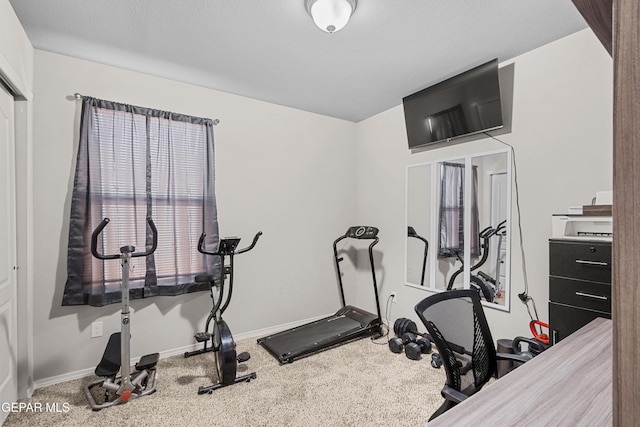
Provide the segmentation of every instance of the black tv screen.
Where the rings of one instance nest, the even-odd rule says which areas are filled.
[[[501,128],[503,123],[497,58],[481,65],[403,98],[403,104],[409,149],[438,143],[460,137]]]

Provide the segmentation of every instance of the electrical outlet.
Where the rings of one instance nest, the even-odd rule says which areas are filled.
[[[103,322],[101,321],[96,321],[91,324],[91,338],[100,337],[103,335]]]
[[[391,292],[390,296],[391,298],[392,303],[397,303],[397,294],[394,290],[394,292]]]

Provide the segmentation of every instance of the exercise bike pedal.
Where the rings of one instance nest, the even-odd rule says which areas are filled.
[[[149,369],[155,367],[159,360],[159,353],[153,353],[142,356],[138,363],[136,363],[135,367],[137,371],[141,371]]]
[[[242,363],[248,361],[250,358],[251,357],[249,353],[247,352],[243,352],[237,355],[237,359],[238,363]]]
[[[211,334],[207,332],[199,332],[194,335],[194,337],[197,342],[205,342],[211,339]]]

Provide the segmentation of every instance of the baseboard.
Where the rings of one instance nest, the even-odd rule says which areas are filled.
[[[46,378],[39,380],[34,381],[34,390],[45,387],[58,384],[64,382],[74,380],[85,377],[94,373],[95,367],[93,368],[88,368],[64,374],[56,376]]]
[[[257,338],[312,322],[328,316],[328,315],[311,318],[300,321],[292,322],[275,326],[238,334],[234,338],[235,341],[252,338]],[[68,381],[75,380],[94,374],[95,367],[92,367],[64,374],[46,378],[35,381],[33,385],[34,390]],[[193,351],[200,348],[201,344],[195,343],[189,345],[160,352],[161,359],[183,354],[189,351]],[[131,360],[138,360],[141,356],[131,356]]]

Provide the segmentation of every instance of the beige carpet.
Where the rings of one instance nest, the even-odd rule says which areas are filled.
[[[255,371],[258,377],[248,383],[240,383],[214,391],[211,395],[197,395],[198,386],[211,384],[215,375],[212,353],[186,358],[175,356],[161,360],[158,366],[158,384],[156,393],[96,412],[91,411],[81,386],[95,379],[94,376],[39,389],[25,403],[57,404],[61,412],[31,412],[11,413],[4,425],[11,426],[226,426],[424,426],[429,417],[442,402],[440,391],[445,379],[443,370],[431,368],[429,354],[420,361],[411,361],[402,354],[394,354],[389,351],[385,338],[375,341],[365,338],[282,366],[253,339],[239,341],[237,347],[238,352],[250,351],[252,358],[239,368],[239,375]]]

